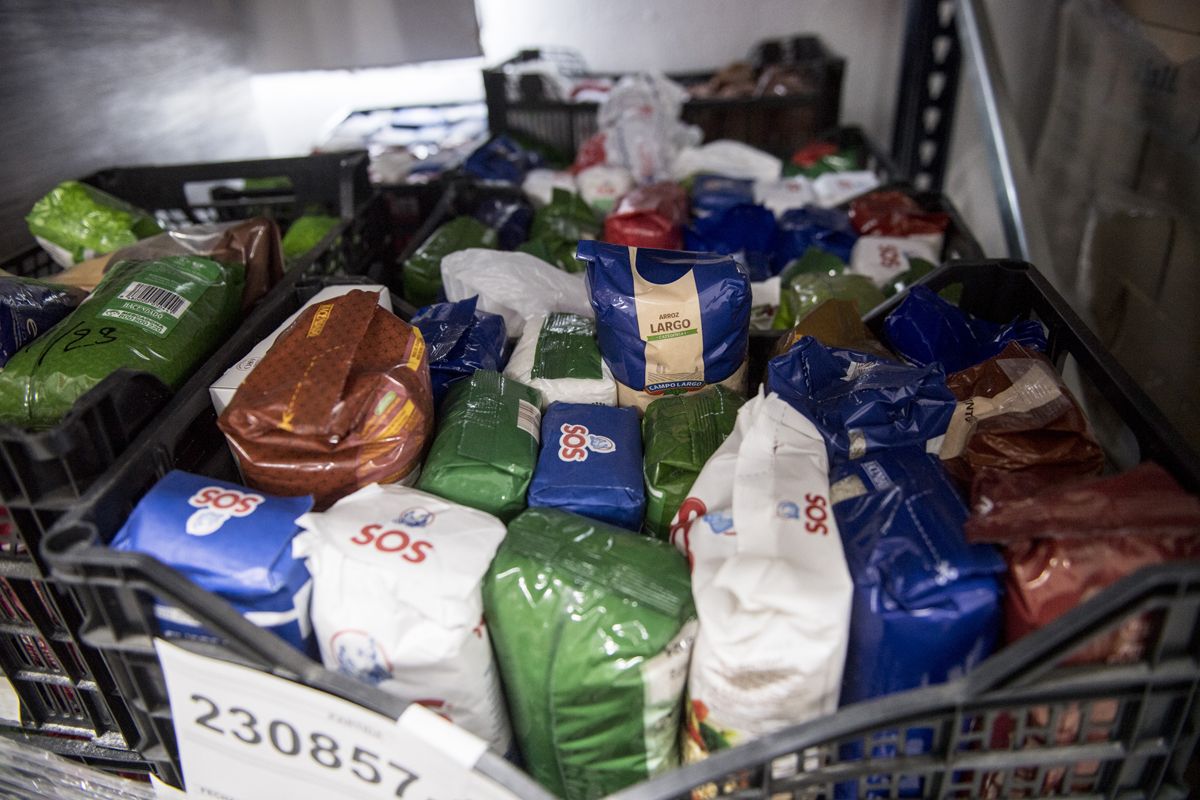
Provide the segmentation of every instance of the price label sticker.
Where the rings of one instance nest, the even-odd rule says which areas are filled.
[[[164,670],[187,795],[228,800],[256,800],[263,797],[454,800],[482,796],[499,800],[516,797],[471,769],[486,749],[485,743],[421,707],[410,707],[398,721],[334,696],[261,671],[204,656],[159,639],[155,647]]]

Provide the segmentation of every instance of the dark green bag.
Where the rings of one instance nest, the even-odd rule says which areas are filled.
[[[495,248],[497,241],[497,232],[470,216],[460,216],[439,226],[405,263],[403,269],[403,289],[406,300],[418,307],[437,302],[442,291],[441,264],[443,258],[451,253],[470,248]]]

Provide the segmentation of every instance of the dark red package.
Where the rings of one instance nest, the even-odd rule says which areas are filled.
[[[943,234],[949,223],[949,215],[939,212],[927,212],[911,197],[901,191],[876,191],[858,198],[851,202],[849,212],[850,219],[856,231],[861,235],[905,237],[926,234]]]
[[[790,160],[794,165],[804,168],[811,167],[825,157],[837,154],[839,150],[837,145],[831,142],[823,141],[813,141],[793,153]]]
[[[630,246],[678,250],[682,248],[682,226],[687,222],[688,208],[688,198],[686,192],[680,185],[668,181],[636,188],[623,196],[604,222],[604,239],[608,242]]]
[[[1002,544],[1009,568],[1005,600],[1006,639],[1011,642],[1045,625],[1141,567],[1169,561],[1200,558],[1200,499],[1186,493],[1162,467],[1148,461],[1123,474],[1073,482],[1014,499],[1000,501],[972,515],[964,528],[968,541]],[[1126,663],[1139,660],[1154,618],[1143,615],[1092,641],[1072,655],[1068,663]]]
[[[601,131],[594,134],[582,143],[577,152],[575,160],[570,169],[574,175],[590,167],[605,164],[607,159],[605,144],[605,133]]]
[[[959,402],[946,433],[941,452],[944,466],[964,490],[971,489],[972,506],[988,498],[995,500],[997,485],[993,472],[1025,472],[1037,480],[1029,485],[1036,489],[1074,479],[1099,475],[1104,466],[1104,455],[1081,408],[1046,357],[1013,341],[999,355],[947,377],[947,384]]]

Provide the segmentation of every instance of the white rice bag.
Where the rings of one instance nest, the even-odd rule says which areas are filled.
[[[771,181],[757,181],[755,185],[755,199],[757,203],[768,208],[779,218],[787,211],[796,208],[802,208],[817,202],[816,194],[809,179],[803,176],[793,176]]]
[[[689,672],[688,735],[684,736],[685,759],[692,762],[708,755],[704,743],[733,746],[830,712],[837,708],[849,633],[853,587],[829,499],[828,467],[825,441],[810,421],[775,394],[757,396],[740,408],[734,431],[707,462],[671,525],[671,542],[686,553],[692,566],[692,588],[700,625]]]
[[[817,198],[817,205],[828,208],[838,205],[879,186],[879,180],[873,171],[862,171],[832,172],[822,174],[812,181],[812,186]]]
[[[579,193],[593,209],[606,214],[612,209],[617,200],[634,187],[634,179],[629,170],[620,166],[596,165],[580,172],[576,177]]]
[[[525,318],[555,311],[569,312],[590,318],[594,316],[582,273],[567,273],[529,254],[477,248],[470,248],[447,255],[442,261],[442,280],[447,299],[452,303],[478,295],[477,310],[498,314],[504,317],[509,337],[521,336]]]
[[[539,315],[526,320],[524,331],[505,368],[505,375],[538,391],[542,400],[542,409],[557,401],[611,406],[617,403],[617,388],[616,383],[595,342],[595,324],[591,318],[557,313],[549,315]],[[599,378],[563,377],[566,373],[599,373]]]
[[[574,175],[566,171],[558,171],[547,169],[535,169],[528,172],[522,185],[522,190],[536,208],[540,208],[550,203],[554,188],[560,188],[573,193],[577,193],[578,189]]]
[[[782,171],[782,163],[780,159],[745,143],[729,140],[718,140],[699,147],[689,147],[681,149],[672,166],[672,175],[677,180],[682,180],[691,175],[703,173],[721,175],[727,177],[760,181],[774,181],[780,178]]]
[[[751,330],[770,330],[781,301],[781,276],[777,275],[763,281],[751,283],[752,297],[752,305],[750,323]]]
[[[910,268],[912,258],[922,259],[935,265],[939,263],[938,253],[940,248],[935,248],[926,238],[904,237],[863,236],[856,241],[851,252],[850,272],[867,276],[878,286],[882,287]]]
[[[505,533],[504,524],[490,514],[445,501],[439,497],[402,486],[372,484],[338,501],[326,512],[304,514],[297,522],[305,530],[294,539],[293,554],[306,558],[314,581],[310,615],[325,667],[375,685],[406,700],[427,706],[489,743],[499,754],[509,751],[511,730],[484,620],[480,583]]]

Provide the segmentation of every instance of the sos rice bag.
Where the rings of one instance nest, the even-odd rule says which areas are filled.
[[[873,171],[865,170],[841,172],[826,172],[814,177],[812,184],[818,205],[827,208],[837,206],[859,195],[876,188],[880,181]]]
[[[0,368],[4,365],[16,352],[50,329],[81,303],[87,293],[81,290],[36,280],[13,277],[0,277]]]
[[[768,390],[776,393],[817,425],[836,457],[855,459],[882,449],[903,446],[916,446],[924,449],[945,432],[955,408],[955,397],[947,387],[944,374],[939,366],[917,367],[896,363],[865,352],[824,346],[814,338],[806,336],[797,341],[786,353],[769,360],[767,376]]]
[[[403,289],[406,300],[419,307],[439,301],[443,291],[442,261],[449,254],[470,248],[491,248],[497,245],[497,233],[472,217],[460,216],[437,228],[403,265]]]
[[[708,459],[732,431],[744,398],[724,387],[718,385],[713,391],[675,397],[663,397],[649,404],[642,422],[644,456],[643,471],[647,501],[644,528],[649,535],[667,540],[670,523]]]
[[[705,465],[671,525],[671,542],[687,555],[692,571],[692,586],[699,626],[689,672],[683,757],[689,762],[836,710],[847,647],[853,587],[829,499],[828,463],[824,442],[813,424],[775,395],[759,395],[741,407],[734,430]]]
[[[773,324],[773,328],[784,330],[796,324],[822,303],[832,298],[852,302],[861,317],[887,299],[868,277],[846,273],[832,274],[817,272],[800,272],[784,278],[784,285],[781,291],[780,308]]]
[[[174,256],[151,261],[123,261],[110,268],[94,292],[62,321],[14,354],[0,371],[0,422],[34,428],[53,427],[72,407],[75,401],[113,372],[123,368],[151,373],[172,389],[178,388],[194,370],[223,340],[236,321],[242,298],[244,268],[239,264],[222,264],[210,259],[191,256]]]
[[[599,349],[617,381],[632,390],[653,395],[694,391],[727,379],[744,366],[748,344],[749,319],[752,302],[750,282],[744,269],[731,257],[689,252],[639,249],[592,241],[579,242],[577,257],[587,265],[587,280],[591,303],[596,315]]]
[[[436,436],[417,485],[421,490],[495,515],[506,521],[525,508],[527,491],[537,460],[541,418],[538,394],[531,388],[493,372],[480,370],[452,387],[442,407]]]
[[[631,246],[665,249],[682,249],[682,227],[688,220],[688,201],[686,191],[676,183],[658,183],[636,188],[623,196],[606,219],[604,225],[604,239],[609,242]]]
[[[754,181],[711,174],[700,174],[693,179],[691,189],[691,203],[693,215],[699,217],[714,213],[736,205],[755,203]]]
[[[340,220],[336,217],[320,215],[309,215],[305,214],[295,221],[288,229],[281,242],[283,255],[286,260],[291,261],[304,256],[319,244],[329,232],[339,224]]]
[[[766,280],[777,272],[772,257],[772,242],[775,231],[775,217],[767,208],[753,204],[739,204],[725,208],[702,217],[698,217],[685,229],[684,244],[688,251],[725,254],[736,254],[741,262],[746,266],[752,281]]]
[[[588,404],[557,402],[550,405],[542,419],[542,447],[528,495],[529,506],[561,509],[634,531],[641,528],[646,499],[641,472],[642,456],[640,422],[636,410]]]
[[[480,369],[497,371],[503,362],[503,353],[506,342],[506,327],[502,316],[476,310],[477,298],[473,297],[454,303],[439,303],[420,309],[410,322],[420,330],[426,346],[435,408],[439,406],[450,386]]]
[[[814,248],[835,255],[843,265],[850,261],[853,247],[858,237],[845,213],[838,209],[826,209],[814,207],[805,207],[788,210],[780,217],[772,242],[773,259],[777,264],[786,265],[796,259],[802,258],[810,249]]]
[[[630,171],[620,166],[598,165],[581,171],[575,176],[579,194],[597,213],[604,214],[611,210],[618,199],[628,192],[635,185]]]
[[[530,774],[550,792],[567,800],[592,800],[678,767],[680,712],[696,624],[686,561],[666,544],[558,509],[529,509],[513,520],[483,583],[484,607],[508,699],[515,735]]]
[[[218,420],[250,486],[283,495],[313,494],[318,510],[369,483],[412,480],[433,429],[433,404],[426,350],[420,331],[379,306],[375,292],[356,290],[309,307],[279,337],[238,388]]]
[[[492,516],[404,486],[371,484],[338,501],[328,511],[305,514],[299,521],[305,532],[296,538],[295,553],[306,560],[313,577],[312,623],[323,663],[330,669],[374,685],[411,703],[421,703],[487,742],[496,751],[505,755],[511,746],[511,732],[484,619],[480,585],[491,559],[506,533],[503,524]]]
[[[919,239],[863,235],[856,240],[850,256],[850,271],[855,274],[865,275],[881,288],[888,287],[920,263],[930,264],[938,261],[938,249]]]
[[[758,181],[755,186],[755,202],[766,207],[778,217],[793,209],[799,209],[814,203],[816,199],[809,179],[803,176],[794,176],[772,181]]]
[[[160,233],[162,229],[151,215],[117,198],[89,185],[74,181],[64,181],[36,202],[26,219],[30,232],[57,263],[64,268],[134,243],[140,239]]]
[[[968,512],[937,458],[914,446],[881,451],[860,459],[840,463],[831,474],[833,508],[855,588],[849,646],[840,703],[844,705],[916,687],[941,683],[961,676],[993,652],[1001,627],[1000,582],[1005,563],[993,546],[966,543],[962,530]]]
[[[884,321],[884,335],[890,347],[911,363],[921,366],[936,362],[940,363],[948,373],[958,372],[999,354],[1010,342],[1015,341],[1032,350],[1046,351],[1046,334],[1041,324],[1035,320],[1015,320],[1003,326],[968,314],[943,299],[925,286],[914,286]]]
[[[601,356],[596,340],[595,322],[590,318],[568,313],[555,312],[534,317],[526,321],[524,332],[505,368],[505,375],[536,390],[541,397],[541,409],[555,402],[591,403],[610,406],[617,403],[617,390],[611,372]]]
[[[115,550],[148,554],[182,573],[186,578],[231,603],[247,620],[274,633],[302,652],[316,654],[309,621],[310,575],[303,561],[292,555],[293,538],[300,532],[295,521],[313,505],[310,496],[278,497],[256,492],[235,484],[173,469],[145,494],[109,545]],[[197,621],[179,608],[156,601],[155,615],[164,636],[216,641]]]
[[[513,250],[528,238],[533,216],[533,210],[530,204],[521,199],[506,199],[493,196],[482,201],[476,209],[474,215],[476,219],[496,232],[498,248],[505,250]]]
[[[540,208],[551,202],[552,194],[555,189],[561,189],[570,193],[577,193],[577,187],[574,175],[570,172],[540,168],[531,170],[527,173],[522,185],[522,190],[536,208]]]

